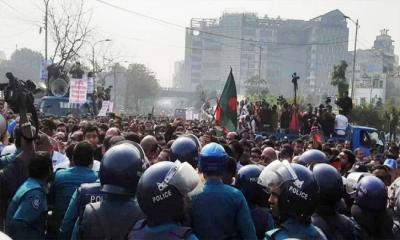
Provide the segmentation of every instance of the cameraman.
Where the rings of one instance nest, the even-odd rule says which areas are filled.
[[[31,81],[27,81],[26,83],[16,79],[11,73],[7,73],[6,75],[9,80],[9,84],[6,87],[4,94],[6,102],[15,113],[19,113],[20,119],[19,124],[21,135],[19,138],[21,145],[21,153],[17,156],[15,160],[10,163],[0,171],[0,212],[1,220],[0,224],[3,229],[4,224],[3,222],[7,207],[9,202],[17,190],[28,177],[28,166],[32,157],[35,152],[33,141],[33,131],[31,124],[28,120],[28,113],[32,114],[36,127],[36,131],[38,128],[38,122],[35,108],[33,104],[33,99],[32,90],[34,90],[35,86]]]

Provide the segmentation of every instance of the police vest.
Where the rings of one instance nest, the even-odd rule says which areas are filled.
[[[257,208],[252,209],[251,212],[252,219],[256,230],[257,237],[260,239],[262,239],[264,237],[265,233],[268,229],[269,225],[273,225],[273,223],[269,223],[268,220],[268,216],[270,215],[270,211],[266,208],[257,207]]]
[[[156,233],[147,231],[145,228],[146,224],[147,226],[146,220],[141,220],[137,222],[132,230],[129,234],[128,239],[131,240],[140,239],[153,240],[157,240],[161,239],[166,240],[171,240],[186,239],[190,236],[192,232],[191,228],[187,227],[180,226],[176,226],[171,229],[167,231],[159,232]]]
[[[118,204],[114,204],[113,198],[110,196],[102,202],[90,203],[86,206],[81,223],[80,232],[79,234],[82,239],[122,239],[126,237],[136,222],[144,218],[144,215],[136,201],[132,199],[125,201],[118,201]]]
[[[358,235],[355,227],[355,223],[350,219],[346,216],[335,213],[336,214],[326,216],[322,216],[319,214],[314,214],[312,217],[312,223],[316,226],[320,228],[324,233],[328,239],[356,239]]]
[[[78,197],[77,199],[79,208],[78,211],[78,216],[82,217],[85,207],[88,204],[102,201],[106,197],[106,193],[101,192],[101,185],[98,181],[94,183],[85,183],[81,185],[78,189]]]

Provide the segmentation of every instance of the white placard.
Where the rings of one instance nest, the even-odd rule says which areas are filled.
[[[83,79],[71,79],[70,82],[70,91],[69,102],[72,103],[77,103],[81,104],[86,103],[87,99],[87,81]]]

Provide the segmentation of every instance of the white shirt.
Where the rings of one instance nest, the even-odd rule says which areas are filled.
[[[61,153],[57,151],[53,151],[52,161],[53,165],[53,169],[54,168],[58,165],[59,165],[64,162],[67,162],[69,165],[69,159],[66,155]]]
[[[16,148],[15,144],[13,144],[5,146],[1,152],[1,156],[2,156],[14,153],[15,151],[16,153]]]
[[[346,134],[346,130],[348,126],[348,120],[346,116],[342,115],[336,115],[335,120],[335,133],[342,136]]]

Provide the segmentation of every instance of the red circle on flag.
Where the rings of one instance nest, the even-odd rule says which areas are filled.
[[[231,97],[228,102],[228,104],[229,110],[233,112],[236,111],[237,107],[237,98],[235,97]]]

